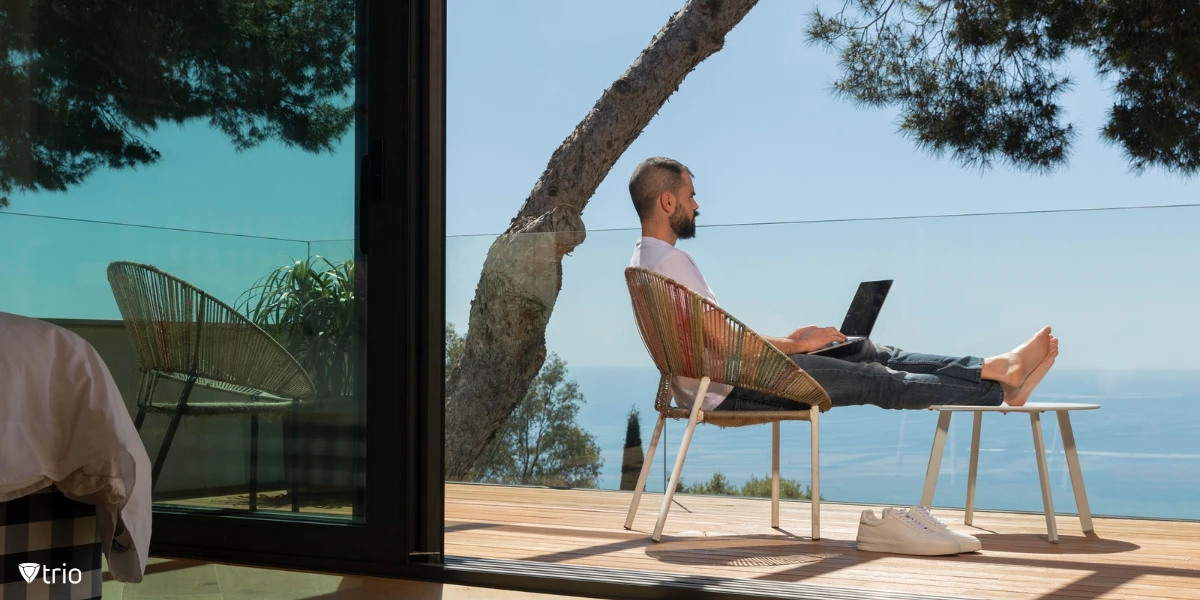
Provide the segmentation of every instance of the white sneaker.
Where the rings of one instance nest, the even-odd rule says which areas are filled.
[[[959,543],[960,548],[960,552],[972,552],[981,550],[981,543],[976,537],[952,529],[922,506],[914,506],[905,511],[913,518],[932,529],[939,530],[949,535]]]
[[[960,547],[958,541],[939,530],[932,529],[903,511],[885,507],[880,518],[876,518],[872,510],[863,511],[857,536],[857,550],[864,551],[929,556],[958,554]]]

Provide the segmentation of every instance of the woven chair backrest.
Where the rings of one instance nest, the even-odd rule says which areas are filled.
[[[256,389],[286,398],[310,399],[316,392],[312,380],[296,360],[272,337],[237,311],[192,285],[152,266],[126,261],[110,263],[107,274],[116,302],[135,348],[141,370],[190,375]]]
[[[714,303],[681,284],[660,274],[643,268],[629,267],[625,272],[637,327],[648,352],[664,378],[678,376],[696,379],[707,377],[713,382],[746,388],[787,398],[810,405],[820,405],[822,412],[830,407],[830,400],[822,387],[777,348]]]

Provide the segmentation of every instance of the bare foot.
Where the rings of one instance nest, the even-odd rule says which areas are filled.
[[[1050,353],[1051,328],[1047,326],[1042,329],[1020,346],[1007,353],[985,359],[983,378],[994,380],[1010,388],[1018,388],[1032,372]]]
[[[1022,384],[1014,388],[1001,384],[1005,397],[1005,403],[1010,406],[1017,407],[1024,405],[1028,400],[1033,391],[1042,380],[1053,365],[1058,355],[1058,340],[1051,335],[1050,342],[1050,352],[1029,374]]]

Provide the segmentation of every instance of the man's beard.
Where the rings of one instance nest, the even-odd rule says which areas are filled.
[[[696,231],[695,219],[699,214],[698,210],[694,212],[692,218],[689,219],[683,210],[678,210],[672,216],[670,220],[670,226],[679,239],[691,239],[695,237]]]

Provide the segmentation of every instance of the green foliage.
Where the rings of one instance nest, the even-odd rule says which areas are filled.
[[[1188,176],[1200,171],[1200,51],[1200,13],[1194,2],[1063,2],[1052,0],[1001,0],[981,3],[958,0],[845,0],[841,11],[831,16],[814,10],[808,29],[808,40],[839,52],[842,77],[834,83],[835,93],[870,107],[898,106],[901,132],[937,156],[948,152],[965,165],[986,168],[998,157],[1019,168],[1045,172],[1065,164],[1077,133],[1059,105],[1060,96],[1073,82],[1062,72],[1071,52],[1089,54],[1099,75],[1114,83],[1115,98],[1102,134],[1105,140],[1120,145],[1135,172],[1153,165]]]
[[[335,264],[319,255],[272,270],[242,295],[237,304],[238,310],[269,333],[276,337],[307,371],[313,379],[318,391],[318,401],[329,402],[353,394],[358,340],[355,334],[354,289],[354,262],[350,260]]]
[[[461,358],[465,350],[465,337],[458,335],[453,324],[447,323],[445,335],[446,352],[445,361],[446,366],[445,370],[447,374],[451,371],[453,366],[456,365]]]
[[[272,139],[312,152],[331,151],[353,121],[352,98],[347,94],[354,80],[354,2],[347,0],[198,0],[179,2],[5,0],[0,7],[0,107],[0,189],[0,205],[9,191],[62,191],[83,181],[98,168],[129,168],[156,163],[161,154],[142,137],[164,123],[180,124],[201,118],[226,135],[240,151]]]
[[[542,485],[558,487],[596,487],[603,460],[595,437],[587,433],[577,422],[579,407],[585,400],[576,382],[567,380],[566,363],[553,352],[547,359],[523,400],[505,422],[485,448],[472,473],[472,479],[481,482],[522,485]],[[465,340],[455,332],[452,324],[446,324],[446,373],[450,372],[462,357]]]
[[[731,485],[723,474],[719,472],[713,474],[712,478],[707,482],[698,483],[691,486],[686,486],[681,483],[678,491],[684,493],[714,495],[731,495],[736,496],[741,495],[739,490]]]
[[[762,478],[752,475],[742,488],[740,495],[750,497],[771,497],[771,478],[766,475]],[[811,499],[811,486],[802,486],[798,480],[780,478],[780,497],[787,499]]]
[[[640,413],[635,404],[631,409],[627,416],[627,428],[624,448],[641,447],[642,443],[640,432]]]
[[[724,473],[716,472],[709,481],[688,486],[681,481],[677,491],[681,493],[713,495],[724,495],[746,497],[771,497],[771,479],[768,475],[761,479],[753,475],[740,489],[730,484]],[[780,478],[780,498],[787,499],[811,499],[811,486],[802,486],[798,480]]]

